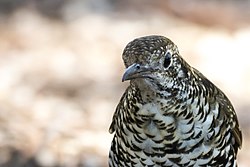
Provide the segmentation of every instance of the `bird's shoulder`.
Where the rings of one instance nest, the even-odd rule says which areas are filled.
[[[226,117],[225,121],[226,120],[228,120],[228,123],[231,128],[233,136],[235,139],[237,148],[241,148],[242,142],[242,133],[240,129],[239,128],[239,124],[237,116],[234,108],[232,104],[228,98],[223,91],[222,91],[214,84],[208,79],[200,72],[197,70],[193,68],[194,73],[195,73],[198,78],[197,80],[209,91],[208,98],[215,98],[215,101],[218,102],[220,108],[221,116]]]
[[[120,120],[118,120],[120,116],[124,114],[128,114],[128,113],[131,108],[131,107],[135,107],[135,105],[139,100],[140,102],[140,94],[138,89],[133,85],[129,85],[123,94],[115,110],[115,112],[112,119],[112,122],[109,128],[109,132],[112,133],[116,130],[118,121],[122,121]]]

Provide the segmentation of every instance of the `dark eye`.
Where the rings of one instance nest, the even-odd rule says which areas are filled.
[[[167,52],[164,59],[163,66],[166,68],[170,65],[171,61],[171,54],[168,52]]]

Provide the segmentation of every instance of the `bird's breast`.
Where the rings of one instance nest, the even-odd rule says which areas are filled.
[[[140,109],[139,110],[137,114],[137,117],[141,117],[142,122],[143,122],[139,133],[144,135],[145,139],[143,144],[142,146],[145,150],[150,152],[154,149],[151,148],[163,147],[164,144],[167,144],[173,142],[175,131],[176,125],[174,117],[171,115],[163,115],[163,113],[161,107],[154,103],[148,103],[144,105],[138,105]]]

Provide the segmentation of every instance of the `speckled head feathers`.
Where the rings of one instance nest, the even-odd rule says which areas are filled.
[[[123,52],[123,59],[126,67],[130,66],[131,64],[136,63],[144,64],[149,63],[153,61],[157,61],[157,60],[162,58],[167,51],[172,53],[170,54],[177,53],[178,53],[178,50],[175,44],[169,39],[163,36],[151,35],[152,36],[147,36],[134,39],[134,40],[129,43],[128,43]]]
[[[124,63],[127,68],[122,80],[125,81],[125,80],[140,79],[142,78],[149,81],[148,83],[151,85],[157,85],[157,87],[172,87],[173,83],[178,84],[177,82],[181,80],[187,76],[186,71],[189,71],[185,68],[189,68],[189,66],[182,58],[179,53],[177,46],[169,39],[163,36],[151,35],[153,36],[147,36],[135,39],[128,44],[125,48],[123,53],[123,57]]]

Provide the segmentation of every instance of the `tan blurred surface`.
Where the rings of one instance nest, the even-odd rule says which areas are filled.
[[[128,42],[137,37],[153,34],[158,34],[166,36],[173,40],[177,44],[182,55],[190,64],[198,69],[225,92],[234,105],[242,128],[244,138],[243,145],[238,157],[240,167],[248,166],[250,154],[249,125],[250,116],[249,112],[250,104],[250,49],[250,28],[248,12],[238,12],[250,2],[244,1],[237,4],[227,3],[223,11],[218,7],[224,5],[215,1],[209,5],[209,10],[194,1],[189,5],[171,1],[161,4],[159,0],[154,3],[148,1],[143,2],[123,1],[114,2],[110,0],[84,1],[75,0],[71,1],[59,0],[53,3],[47,0],[42,2],[36,1],[17,2],[12,4],[0,2],[0,121],[0,166],[26,166],[34,167],[38,166],[83,167],[107,166],[107,158],[112,136],[108,131],[115,108],[128,83],[121,83],[121,77],[124,69],[121,57],[122,50]],[[199,10],[195,11],[195,5]]]

